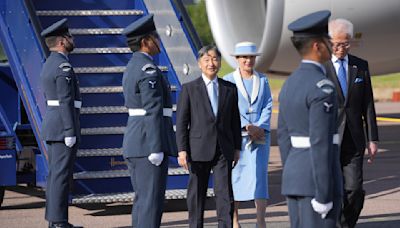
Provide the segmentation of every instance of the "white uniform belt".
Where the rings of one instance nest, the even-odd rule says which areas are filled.
[[[310,138],[305,136],[291,136],[290,139],[291,139],[291,143],[294,148],[309,148],[311,147]],[[338,134],[334,134],[333,137],[333,144],[339,144],[339,136]]]
[[[50,106],[60,106],[60,104],[59,100],[47,100],[47,105]],[[82,101],[76,100],[74,102],[74,106],[75,108],[79,108],[79,110],[82,106]]]
[[[130,116],[145,116],[147,112],[145,109],[128,109],[129,115]],[[163,108],[163,116],[168,117],[172,117],[173,112],[172,108]]]

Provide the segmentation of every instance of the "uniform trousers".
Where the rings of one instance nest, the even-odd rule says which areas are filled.
[[[213,160],[205,162],[195,161],[189,161],[189,177],[187,201],[189,216],[189,228],[203,228],[204,218],[204,209],[210,173],[213,169],[213,181],[216,204],[216,208],[218,223],[218,228],[231,228],[232,226],[233,211],[234,207],[233,202],[233,194],[231,181],[232,167],[232,161],[225,158],[218,149]]]
[[[158,228],[160,227],[165,196],[166,183],[168,172],[168,156],[164,156],[164,159],[160,165],[161,166],[155,166],[149,161],[147,157],[133,158],[126,158],[131,178],[131,181],[135,196],[132,209],[132,227],[143,228]]]
[[[287,196],[287,202],[289,211],[290,223],[290,228],[335,228],[340,215],[341,203],[342,199],[339,197],[333,201],[333,208],[329,212],[325,219],[322,219],[320,214],[314,211],[311,204],[313,197],[295,196]]]
[[[342,213],[341,219],[341,226],[344,228],[351,227],[349,228],[355,227],[356,224],[364,204],[365,192],[362,185],[363,181],[363,167],[364,149],[357,149],[356,145],[355,145],[349,130],[347,126],[346,126],[341,147],[341,162],[343,175],[344,185],[344,193]]]
[[[78,146],[76,144],[71,148],[66,146],[64,142],[47,142],[49,167],[49,171],[47,179],[46,196],[46,202],[45,219],[50,222],[68,222],[68,207],[69,193],[71,189],[72,185],[73,166]]]

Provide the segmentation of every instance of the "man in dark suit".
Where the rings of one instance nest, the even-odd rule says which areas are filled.
[[[43,36],[47,45],[51,52],[43,67],[41,74],[42,87],[45,94],[47,104],[46,113],[43,120],[41,134],[43,139],[47,145],[49,168],[49,173],[47,178],[46,197],[46,208],[45,217],[49,222],[49,227],[54,228],[74,227],[68,221],[68,198],[73,170],[73,166],[80,139],[80,125],[79,118],[81,103],[78,80],[70,63],[69,64],[68,54],[73,51],[74,45],[73,39],[69,32],[67,24],[67,19],[62,19],[42,31],[41,36]]]
[[[337,114],[336,94],[333,83],[325,77],[325,67],[321,64],[330,59],[331,53],[328,35],[328,29],[329,11],[319,11],[300,18],[289,24],[288,28],[293,31],[292,42],[302,58],[301,64],[284,83],[279,96],[278,137],[278,142],[283,164],[282,185],[282,194],[286,196],[289,212],[291,228],[334,228],[340,213],[342,193],[342,177],[340,166],[336,120]]]
[[[177,151],[172,120],[172,105],[169,82],[155,64],[152,57],[160,52],[160,43],[153,19],[153,15],[149,14],[137,20],[125,28],[123,33],[127,38],[128,45],[133,53],[123,77],[123,89],[125,104],[129,112],[129,117],[123,140],[123,155],[128,165],[131,177],[131,181],[135,194],[132,211],[132,226],[140,228],[156,228],[160,227],[163,209],[168,171],[168,156],[176,156]]]
[[[231,183],[231,176],[232,168],[239,159],[241,146],[241,132],[237,90],[235,85],[217,77],[221,62],[221,55],[216,46],[210,45],[200,49],[198,55],[198,64],[202,72],[202,76],[195,80],[183,85],[178,104],[176,127],[176,139],[179,153],[178,162],[182,167],[189,170],[190,175],[188,186],[187,201],[190,227],[197,228],[203,227],[204,208],[210,172],[213,169],[214,185],[214,192],[216,196],[216,202],[218,221],[218,227],[223,228],[232,227],[233,204],[233,195]]]
[[[357,221],[363,207],[365,192],[362,187],[363,179],[363,160],[366,143],[365,138],[368,142],[367,147],[370,156],[367,162],[371,163],[377,151],[378,132],[369,70],[367,61],[352,55],[348,54],[350,47],[350,41],[353,36],[353,25],[350,21],[343,19],[337,19],[329,22],[329,31],[331,38],[333,53],[331,60],[325,63],[329,79],[333,81],[338,94],[337,98],[339,106],[338,113],[338,124],[341,141],[341,162],[344,180],[344,198],[341,222],[343,227],[354,227]]]

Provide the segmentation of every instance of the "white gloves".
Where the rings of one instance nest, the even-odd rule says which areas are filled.
[[[333,202],[328,202],[330,203],[324,204],[320,203],[313,198],[311,201],[312,206],[315,212],[321,214],[321,218],[324,219],[332,208],[333,206]]]
[[[148,159],[153,165],[158,166],[162,163],[164,157],[164,153],[162,152],[158,152],[160,153],[151,153],[148,157]]]
[[[74,136],[70,137],[65,137],[64,140],[66,146],[72,148],[76,142],[76,137]]]

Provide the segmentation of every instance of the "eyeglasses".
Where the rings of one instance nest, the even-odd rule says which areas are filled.
[[[332,46],[332,48],[336,48],[335,49],[342,47],[340,48],[348,48],[350,47],[350,43],[348,42],[331,42]]]

